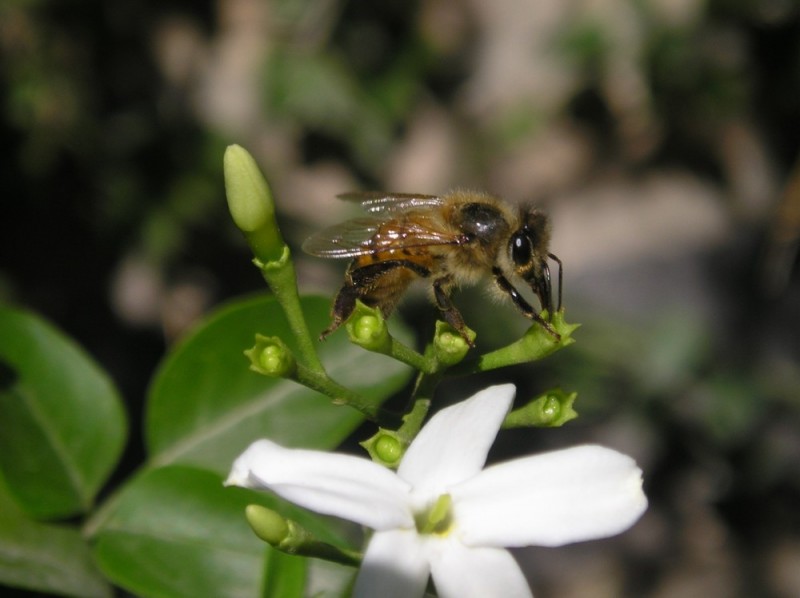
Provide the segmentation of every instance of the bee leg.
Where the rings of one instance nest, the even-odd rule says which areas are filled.
[[[435,301],[445,321],[460,334],[470,347],[475,347],[474,343],[469,338],[466,331],[466,325],[462,316],[451,300],[450,293],[453,286],[453,281],[451,277],[447,276],[433,280],[433,288]]]
[[[347,320],[355,309],[356,301],[359,297],[359,289],[348,282],[338,292],[334,301],[331,313],[332,320],[330,324],[319,336],[319,341],[323,340],[329,335],[341,326],[341,324]]]
[[[509,296],[516,307],[527,317],[535,321],[539,324],[557,341],[561,340],[560,334],[555,331],[550,323],[541,317],[541,315],[534,309],[508,280],[499,268],[493,268],[492,273],[498,287]]]
[[[402,268],[420,277],[426,277],[431,274],[428,269],[408,260],[385,260],[364,266],[354,267],[355,262],[349,267],[345,277],[345,283],[336,296],[331,312],[332,322],[320,335],[320,340],[322,340],[342,325],[352,314],[356,305],[356,300],[361,300],[366,306],[379,308],[385,318],[389,316],[398,298],[411,281],[411,278],[401,277],[390,278],[385,276]]]
[[[549,252],[547,256],[558,264],[558,305],[557,310],[560,311],[562,307],[562,298],[563,276],[563,268],[562,261],[555,255]]]

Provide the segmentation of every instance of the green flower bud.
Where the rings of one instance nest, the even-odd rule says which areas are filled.
[[[230,212],[235,224],[244,234],[256,258],[263,262],[269,262],[281,258],[284,252],[285,243],[278,228],[275,218],[275,206],[268,185],[251,155],[239,145],[231,145],[226,150],[224,156],[224,170],[226,194]]]
[[[374,436],[359,444],[369,453],[372,460],[387,467],[396,468],[399,464],[406,450],[408,445],[395,431],[380,428]]]
[[[375,451],[382,461],[390,463],[395,463],[399,462],[404,452],[402,445],[397,439],[391,436],[384,434],[377,441],[375,445]]]
[[[554,389],[534,399],[524,406],[509,413],[503,423],[503,428],[530,427],[559,427],[576,418],[579,414],[572,408],[578,393],[566,393],[560,389]]]
[[[557,340],[554,335],[538,322],[533,323],[521,340],[532,359],[540,359],[549,355],[554,352],[575,342],[571,335],[580,325],[576,324],[567,324],[564,319],[564,310],[558,310],[549,321],[551,326],[561,338]],[[548,316],[546,311],[540,315],[547,320]]]
[[[287,520],[275,512],[262,506],[253,504],[246,507],[245,512],[246,517],[249,524],[258,537],[273,546],[278,546],[288,537],[290,532]]]
[[[250,369],[264,375],[275,377],[290,377],[296,372],[296,361],[291,351],[279,337],[267,337],[256,333],[256,345],[243,352],[250,360]]]
[[[320,541],[310,532],[295,521],[286,519],[274,511],[259,505],[248,505],[244,511],[248,522],[258,537],[277,549],[288,554],[304,556],[332,561],[350,566],[359,566],[362,556],[356,552],[331,545]]]
[[[461,334],[448,324],[442,321],[436,321],[435,334],[433,344],[435,357],[441,365],[451,366],[456,364],[463,360],[470,348],[470,344],[461,335]],[[472,344],[477,336],[474,331],[467,329],[467,336]]]
[[[391,337],[380,309],[369,307],[357,300],[355,309],[345,325],[349,337],[352,342],[370,351],[382,353],[388,353],[391,348]]]

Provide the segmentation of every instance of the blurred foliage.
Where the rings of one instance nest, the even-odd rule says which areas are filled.
[[[231,141],[250,147],[275,183],[276,202],[286,207],[285,228],[290,246],[336,211],[332,196],[346,185],[379,187],[411,181],[433,186],[398,191],[439,192],[448,186],[475,185],[528,199],[584,193],[587,206],[597,199],[591,190],[612,178],[634,183],[655,172],[690,176],[712,187],[719,216],[733,232],[723,240],[686,251],[664,278],[691,265],[701,271],[706,309],[699,309],[681,278],[670,285],[686,298],[686,312],[648,304],[607,312],[571,273],[582,267],[567,262],[566,304],[581,327],[576,351],[538,369],[514,368],[515,381],[529,396],[547,380],[579,390],[580,419],[557,433],[610,438],[642,459],[652,500],[650,538],[618,545],[627,565],[627,596],[666,595],[678,585],[686,596],[711,583],[717,596],[796,596],[800,563],[800,370],[797,251],[800,228],[800,194],[782,193],[798,158],[800,110],[800,5],[789,0],[549,2],[497,2],[294,0],[217,2],[118,0],[7,0],[0,8],[0,133],[7,151],[0,165],[0,299],[36,309],[77,339],[111,372],[136,419],[150,374],[166,348],[211,304],[262,285],[228,216],[222,194],[222,150]],[[479,339],[499,344],[501,332],[525,325],[511,309],[485,310],[481,293],[465,292],[457,300]],[[776,226],[781,228],[783,284],[765,291],[758,277]],[[730,568],[706,567],[693,532],[710,526],[735,546],[716,555]],[[596,283],[629,268],[632,278],[664,267],[643,257],[622,265],[606,262],[577,277]],[[429,304],[411,297],[401,314],[426,335],[436,314]],[[340,275],[304,261],[304,281],[334,290]],[[574,132],[567,157],[538,143],[555,132]],[[546,575],[536,595],[560,595],[565,587]],[[523,444],[546,444],[556,437],[544,432],[536,437],[512,435]],[[141,438],[136,438],[123,469],[141,460]],[[133,316],[114,293],[118,287],[140,309]],[[126,279],[129,263],[142,265],[142,278]],[[749,192],[752,175],[768,182]],[[609,247],[584,247],[585,254],[604,253]],[[444,163],[433,175],[425,166]],[[697,528],[694,508],[706,524]]]

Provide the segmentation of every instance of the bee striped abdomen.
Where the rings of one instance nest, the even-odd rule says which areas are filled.
[[[414,234],[413,229],[406,219],[386,222],[378,229],[374,235],[363,243],[366,252],[356,257],[351,264],[351,270],[383,262],[406,262],[413,263],[416,267],[417,275],[423,269],[429,271],[434,267],[434,260],[430,250],[430,240],[426,237]]]

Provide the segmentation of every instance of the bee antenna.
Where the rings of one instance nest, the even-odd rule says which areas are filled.
[[[558,264],[558,304],[557,311],[560,311],[562,306],[562,299],[563,277],[563,268],[562,261],[555,255],[549,252],[547,256]]]

